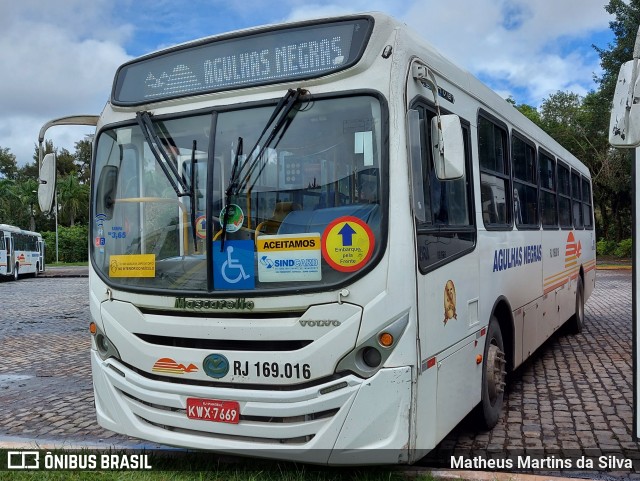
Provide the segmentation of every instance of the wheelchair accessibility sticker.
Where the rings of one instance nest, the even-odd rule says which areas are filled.
[[[221,242],[215,240],[213,244],[214,284],[215,289],[225,289],[234,290],[255,288],[254,247],[253,241],[249,240],[227,240],[224,245],[224,251],[221,252]]]

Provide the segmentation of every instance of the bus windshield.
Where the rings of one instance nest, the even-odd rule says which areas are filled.
[[[92,260],[99,274],[111,285],[124,288],[159,289],[186,293],[320,288],[345,282],[372,266],[384,246],[384,177],[381,173],[384,159],[381,103],[375,96],[362,95],[336,98],[305,98],[292,109],[270,143],[261,136],[274,112],[275,104],[223,110],[178,117],[142,115],[145,121],[100,131],[97,141],[93,191]]]

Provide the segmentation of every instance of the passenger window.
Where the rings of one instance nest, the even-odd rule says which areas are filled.
[[[503,229],[510,227],[512,223],[511,212],[511,194],[510,190],[507,135],[507,131],[484,117],[479,117],[478,122],[479,161],[480,163],[482,212],[485,227]]]
[[[581,182],[581,177],[577,172],[573,171],[571,175],[572,185],[572,212],[573,224],[576,229],[583,229],[583,216],[582,205]]]
[[[591,191],[589,179],[583,178],[582,181],[583,220],[585,229],[593,229],[593,214],[591,202]]]
[[[512,136],[512,165],[514,181],[513,195],[514,215],[517,228],[538,228],[539,224],[538,215],[537,168],[536,161],[536,150],[533,146],[516,136]]]
[[[559,162],[557,167],[558,179],[558,206],[560,226],[564,229],[572,229],[571,199],[571,185],[569,168]]]
[[[541,216],[542,224],[543,228],[557,228],[558,223],[556,191],[557,187],[555,167],[555,160],[540,151],[539,160],[540,194]]]

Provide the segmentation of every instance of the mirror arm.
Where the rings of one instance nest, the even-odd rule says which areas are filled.
[[[438,99],[438,95],[439,88],[437,84],[435,76],[431,70],[424,64],[418,61],[414,61],[412,68],[413,70],[413,77],[417,80],[424,86],[430,89],[434,98],[434,104],[435,102],[438,130],[438,148],[442,157],[444,154],[444,147],[441,116],[440,105]]]

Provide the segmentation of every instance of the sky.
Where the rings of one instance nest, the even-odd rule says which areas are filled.
[[[608,25],[612,18],[604,11],[605,0],[327,0],[323,2],[294,0],[0,0],[0,148],[8,148],[16,157],[19,166],[32,162],[40,128],[46,121],[63,116],[100,113],[109,97],[115,72],[119,65],[140,55],[190,40],[253,26],[339,14],[373,11],[385,12],[406,23],[455,63],[471,72],[505,98],[512,96],[518,104],[540,105],[545,98],[558,91],[569,91],[583,95],[596,88],[593,78],[601,74],[598,56],[592,45],[606,49],[614,39]],[[58,147],[74,151],[74,144],[92,130],[86,127],[57,127],[49,130],[46,136]]]

